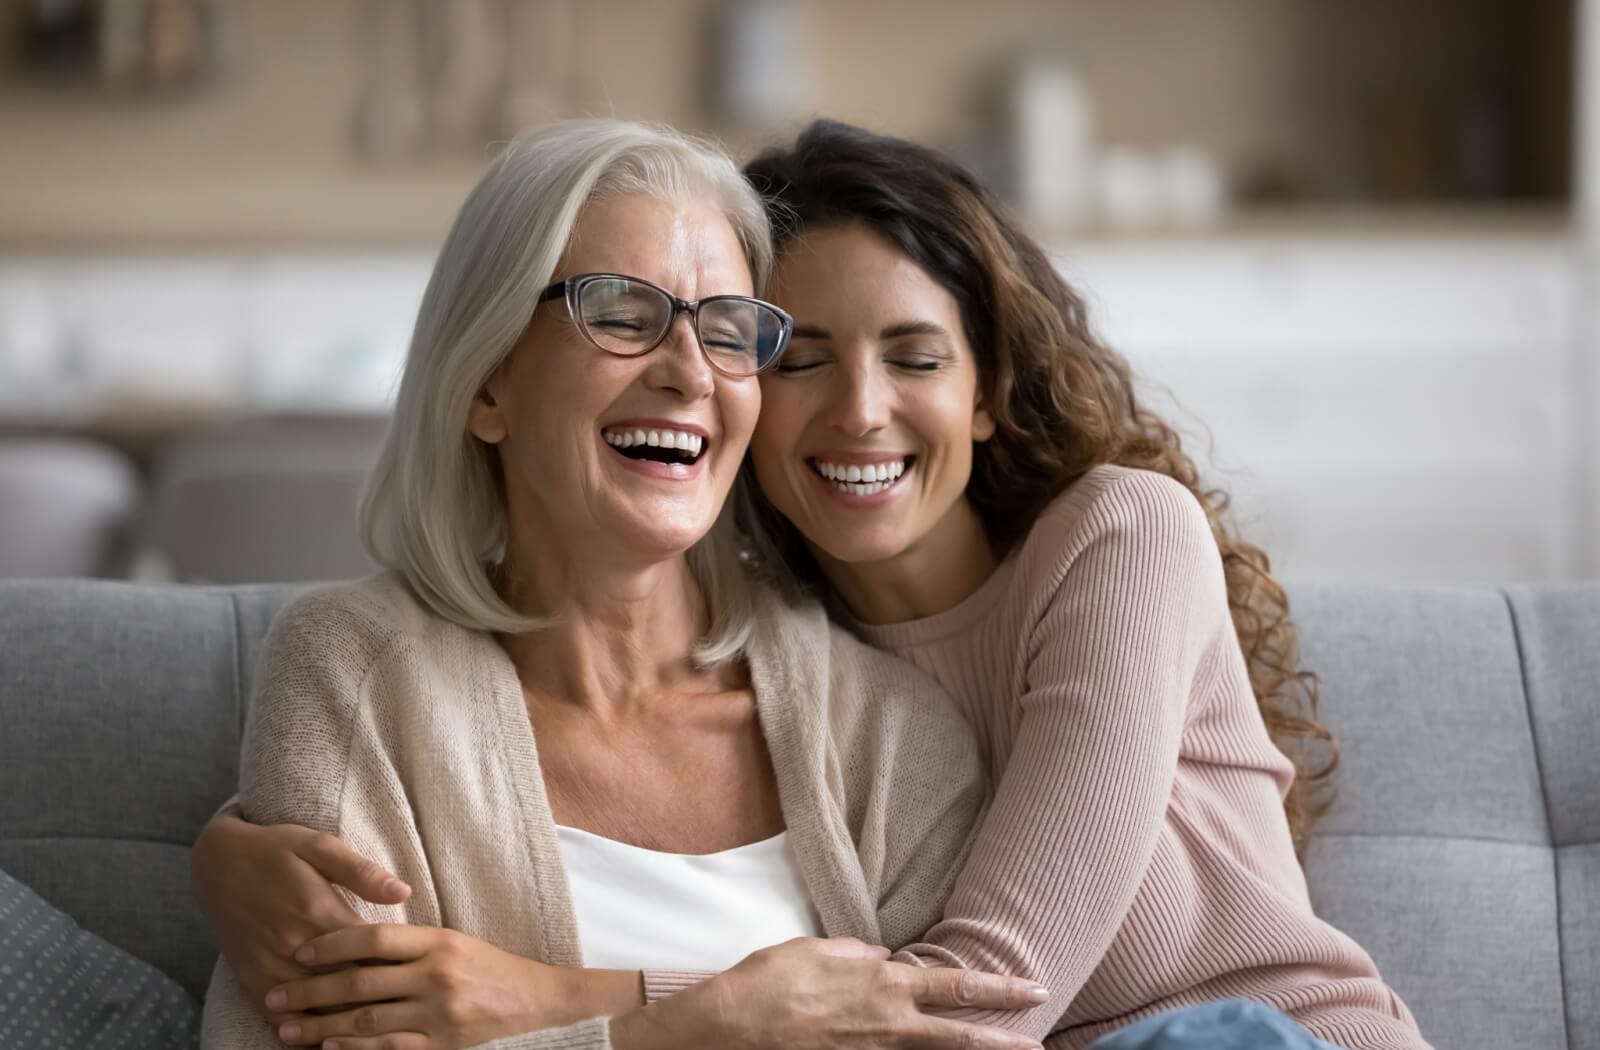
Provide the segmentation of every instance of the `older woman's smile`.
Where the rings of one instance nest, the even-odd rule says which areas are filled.
[[[607,425],[602,430],[602,437],[626,467],[649,476],[686,481],[700,475],[700,468],[710,444],[709,434],[699,425],[655,419],[630,419]]]

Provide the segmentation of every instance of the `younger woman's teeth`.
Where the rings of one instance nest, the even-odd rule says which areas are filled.
[[[908,466],[908,461],[902,458],[868,465],[840,464],[818,460],[812,462],[813,468],[842,493],[860,496],[874,495],[890,488],[903,476]]]
[[[814,467],[821,475],[831,481],[853,483],[863,483],[892,482],[901,476],[906,468],[906,460],[902,458],[868,465],[846,464],[838,464],[820,460],[814,461]]]

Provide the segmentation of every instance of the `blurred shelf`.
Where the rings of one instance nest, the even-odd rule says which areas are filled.
[[[473,168],[398,172],[349,170],[314,179],[274,177],[272,172],[253,178],[216,178],[199,191],[192,182],[120,184],[92,177],[49,184],[7,185],[0,179],[0,252],[194,251],[365,247],[378,248],[430,247],[438,245],[479,171]]]

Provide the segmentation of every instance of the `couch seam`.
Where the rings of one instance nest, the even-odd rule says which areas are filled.
[[[1568,1048],[1572,1046],[1573,1023],[1566,968],[1566,946],[1563,933],[1564,905],[1561,888],[1561,865],[1560,848],[1555,831],[1547,781],[1534,716],[1531,684],[1522,627],[1518,617],[1516,605],[1509,591],[1502,588],[1501,593],[1507,612],[1517,657],[1530,742],[1536,773],[1539,779],[1540,795],[1545,811],[1551,854],[1557,948],[1556,960],[1561,982],[1564,1031]]]
[[[1371,832],[1355,831],[1317,831],[1312,836],[1313,840],[1341,838],[1412,840],[1474,843],[1548,850],[1553,848],[1549,843],[1514,839],[1496,838],[1484,836],[1438,833],[1394,831]],[[1595,845],[1597,842],[1574,843],[1573,845]]]
[[[186,849],[192,849],[193,843],[142,836],[135,836],[123,834],[92,835],[86,834],[52,834],[48,835],[31,835],[9,836],[0,839],[0,846],[22,843],[73,842],[118,842],[142,845],[152,845]]]
[[[237,590],[229,589],[229,596],[233,622],[233,660],[235,716],[234,721],[236,732],[235,751],[242,751],[244,718],[246,706],[246,698],[241,694],[243,677],[240,609]],[[235,787],[238,782],[236,766]]]

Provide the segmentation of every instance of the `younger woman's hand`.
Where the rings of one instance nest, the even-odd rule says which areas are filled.
[[[582,1006],[584,971],[564,970],[507,953],[487,943],[452,930],[423,926],[378,924],[348,928],[310,941],[295,957],[304,965],[342,969],[286,983],[271,991],[265,1001],[270,1011],[287,1014],[276,1033],[288,1045],[319,1045],[336,1038],[340,1050],[456,1050],[513,1034],[574,1022],[603,1011],[588,1011]],[[637,989],[638,973],[621,975]],[[330,1009],[338,1011],[313,1016],[305,1011]]]
[[[657,1047],[706,1046],[743,1050],[778,1047],[799,1050],[1038,1050],[1038,1042],[1005,1030],[934,1016],[924,1011],[962,1007],[1026,1010],[1046,1002],[1049,992],[1026,980],[957,969],[921,968],[887,961],[888,951],[847,937],[824,940],[800,938],[752,954],[732,969],[652,1005],[613,1017],[611,1039],[618,1050],[653,1050]]]
[[[314,937],[363,922],[333,888],[336,884],[376,904],[399,904],[409,898],[410,888],[373,862],[352,851],[338,838],[295,825],[255,826],[229,810],[210,820],[191,853],[191,872],[195,893],[238,983],[259,1011],[269,989],[309,972],[291,958],[296,950]]]

